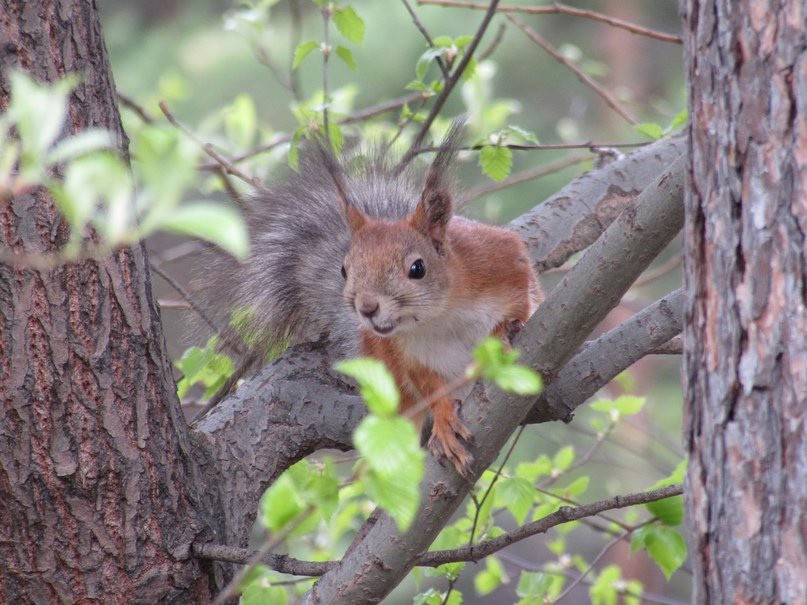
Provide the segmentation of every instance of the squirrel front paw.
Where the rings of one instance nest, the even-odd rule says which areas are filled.
[[[471,477],[471,464],[474,458],[457,437],[469,442],[472,436],[470,432],[462,423],[457,414],[451,400],[438,401],[433,407],[434,422],[431,436],[428,443],[429,450],[436,457],[444,457],[453,463],[458,473],[467,478]]]

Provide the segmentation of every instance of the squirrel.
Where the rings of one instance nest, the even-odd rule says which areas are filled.
[[[523,240],[512,231],[454,216],[454,188],[449,172],[464,125],[455,121],[423,178],[414,170],[394,171],[385,159],[356,157],[340,163],[320,146],[318,152],[301,155],[298,171],[251,200],[246,213],[253,250],[243,264],[208,268],[213,271],[217,291],[235,308],[236,329],[256,351],[282,343],[314,340],[323,332],[341,356],[366,355],[383,361],[392,374],[401,393],[401,413],[440,392],[430,405],[433,422],[428,447],[436,456],[445,456],[461,474],[468,476],[473,458],[461,441],[472,439],[445,387],[463,376],[476,344],[490,334],[507,339],[525,323],[543,298]],[[412,418],[422,427],[425,411]]]

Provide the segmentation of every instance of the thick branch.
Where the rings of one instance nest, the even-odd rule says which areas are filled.
[[[248,539],[260,496],[269,484],[290,465],[316,450],[324,448],[351,449],[351,432],[365,412],[364,404],[351,388],[331,371],[331,362],[323,348],[315,343],[296,346],[276,361],[266,366],[253,378],[195,423],[193,436],[198,449],[209,452],[210,459],[217,461],[216,468],[206,468],[209,483],[220,489],[227,533],[220,540],[230,544],[245,544]]]
[[[685,151],[685,140],[681,137],[672,137],[655,142],[609,164],[580,176],[542,203],[513,221],[509,226],[527,242],[533,262],[539,272],[562,265],[570,256],[594,242],[629,202],[656,179],[660,173]]]
[[[679,157],[663,175],[623,212],[552,292],[516,340],[515,345],[522,350],[522,360],[551,379],[592,330],[618,302],[630,285],[680,230],[683,219],[683,157]],[[421,505],[412,524],[415,530],[401,535],[392,519],[382,513],[334,569],[325,574],[306,595],[304,603],[349,604],[359,602],[380,602],[416,564],[421,553],[426,550],[474,484],[459,476],[451,465],[443,466],[433,457],[428,457],[421,489]],[[529,400],[494,390],[488,391],[479,383],[463,405],[463,419],[476,440],[471,449],[475,459],[471,469],[472,479],[477,478],[493,461],[513,431],[532,407]]]
[[[679,289],[644,309],[619,326],[586,345],[567,363],[541,395],[525,421],[531,423],[570,419],[571,412],[628,367],[681,332],[682,322],[683,291]]]

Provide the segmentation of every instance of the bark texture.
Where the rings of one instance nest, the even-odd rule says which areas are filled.
[[[194,494],[204,493],[189,462],[189,439],[179,408],[142,245],[133,247],[100,262],[69,263],[48,273],[0,265],[0,603],[100,603],[165,602],[182,593],[182,600],[203,600],[209,589],[209,577],[187,551],[192,539],[210,535],[202,516],[209,507]],[[78,71],[83,80],[71,97],[66,134],[98,125],[117,134],[122,154],[126,149],[95,3],[82,0],[0,1],[0,108],[8,105],[8,70],[14,66],[45,82]],[[21,253],[56,252],[68,237],[67,227],[44,189],[0,203],[0,245]]]
[[[695,0],[684,3],[686,67],[690,84],[690,184],[686,204],[686,309],[685,313],[686,441],[690,457],[687,494],[696,601],[700,603],[807,603],[807,424],[807,119],[807,6],[803,1]]]

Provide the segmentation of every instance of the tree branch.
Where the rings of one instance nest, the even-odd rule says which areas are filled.
[[[605,499],[590,504],[577,506],[564,506],[554,513],[497,537],[473,545],[450,550],[426,552],[418,561],[416,565],[423,566],[436,567],[445,563],[461,561],[477,561],[528,537],[545,532],[558,525],[596,515],[603,512],[656,501],[682,494],[683,486],[679,484],[658,489]]]
[[[553,420],[569,420],[574,409],[583,403],[625,369],[681,332],[682,326],[683,290],[679,289],[641,311],[619,326],[587,344],[567,363],[541,395],[524,422],[537,423]]]
[[[433,567],[453,562],[466,561],[477,561],[524,539],[540,533],[544,533],[553,527],[572,521],[600,514],[607,511],[653,502],[682,494],[684,488],[679,484],[648,491],[618,496],[579,506],[565,506],[554,513],[498,537],[474,545],[448,550],[426,552],[417,559],[416,566]],[[305,561],[282,555],[270,554],[262,555],[259,562],[274,570],[286,574],[308,576],[319,576],[339,566],[339,561]],[[198,558],[244,564],[255,558],[256,551],[248,549],[214,544],[193,544],[192,554]]]

